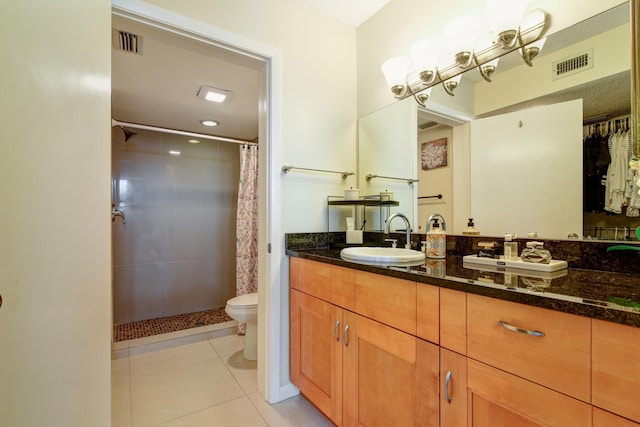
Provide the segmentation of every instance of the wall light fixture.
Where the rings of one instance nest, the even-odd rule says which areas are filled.
[[[445,43],[433,38],[422,40],[413,44],[410,49],[411,60],[407,57],[394,57],[384,62],[381,67],[388,86],[396,98],[403,99],[412,95],[420,105],[425,106],[433,86],[442,83],[446,92],[452,96],[460,81],[462,74],[470,70],[477,68],[484,80],[491,82],[491,76],[496,71],[499,59],[503,55],[518,50],[525,63],[532,67],[532,61],[539,53],[544,42],[542,38],[548,26],[549,19],[546,13],[538,8],[526,12],[527,0],[488,0],[486,5],[487,17],[464,16],[457,18],[445,27]],[[441,49],[444,44],[448,49]]]

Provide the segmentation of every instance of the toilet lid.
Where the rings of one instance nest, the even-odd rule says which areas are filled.
[[[258,293],[256,292],[254,293],[250,293],[237,296],[227,301],[227,306],[234,307],[245,307],[256,306],[257,308],[258,302]]]

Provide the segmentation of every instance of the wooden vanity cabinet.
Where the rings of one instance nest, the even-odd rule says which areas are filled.
[[[439,427],[439,347],[416,337],[416,283],[360,272],[333,266],[326,271],[321,263],[295,258],[290,258],[290,361],[291,379],[305,397],[338,426],[386,427],[390,425]],[[414,321],[409,323],[399,315],[404,309]],[[357,313],[344,307],[355,307]]]
[[[305,396],[338,426],[521,427],[561,426],[574,427],[640,427],[640,329],[623,325],[434,286],[297,258],[290,258],[291,378]]]
[[[593,386],[593,405],[636,422],[640,424],[640,329],[633,327],[594,319],[592,323],[593,333],[592,364]]]

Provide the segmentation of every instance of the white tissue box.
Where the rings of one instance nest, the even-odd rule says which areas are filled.
[[[349,244],[362,244],[363,242],[363,231],[361,230],[347,230],[346,233],[346,243]]]

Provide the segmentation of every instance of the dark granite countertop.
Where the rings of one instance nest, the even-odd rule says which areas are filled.
[[[528,270],[490,267],[464,263],[462,256],[450,255],[444,260],[427,260],[424,264],[410,267],[369,265],[345,261],[340,256],[340,248],[326,248],[322,249],[287,249],[287,255],[428,284],[515,302],[628,325],[640,327],[640,275],[572,268],[551,273],[532,272]]]

